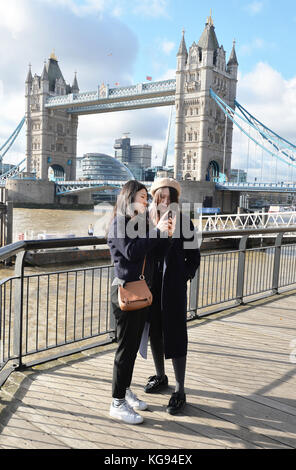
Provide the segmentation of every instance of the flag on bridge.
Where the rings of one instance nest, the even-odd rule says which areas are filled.
[[[150,76],[146,76],[146,80],[152,81],[152,77]]]

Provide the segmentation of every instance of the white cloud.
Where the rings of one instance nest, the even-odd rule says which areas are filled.
[[[255,1],[252,2],[246,5],[244,8],[249,14],[254,15],[255,15],[261,12],[263,8],[264,4],[264,2],[255,0]]]
[[[32,62],[32,74],[41,75],[44,60],[54,48],[59,61],[60,67],[66,81],[71,84],[76,70],[80,91],[94,90],[102,82],[109,83],[111,87],[118,81],[122,87],[133,82],[133,69],[138,50],[138,40],[134,34],[120,19],[120,11],[115,15],[114,9],[125,2],[112,1],[88,0],[83,2],[71,0],[10,0],[11,9],[21,5],[21,20],[12,28],[8,19],[16,10],[5,11],[0,19],[0,36],[1,50],[10,52],[0,55],[0,145],[10,136],[25,113],[25,80],[28,69],[28,64]],[[113,155],[114,140],[130,130],[133,143],[146,143],[153,146],[153,154],[162,154],[167,124],[167,115],[164,108],[148,110],[130,111],[102,115],[84,116],[79,117],[78,138],[78,155],[88,152],[103,152]],[[25,156],[25,127],[14,145],[5,158],[6,162],[17,163]],[[158,6],[160,15],[167,2],[156,2],[152,6],[156,15]],[[17,35],[17,42],[13,39],[12,34]]]
[[[0,2],[0,28],[6,32],[9,32],[13,39],[17,39],[20,33],[27,29],[29,25],[29,20],[25,6],[24,2],[21,0],[11,0],[8,2]]]
[[[133,9],[133,13],[142,15],[150,17],[166,17],[168,16],[169,4],[169,0],[135,0],[135,5]]]
[[[161,48],[164,53],[168,55],[173,51],[175,47],[175,43],[172,41],[164,40],[161,45]]]
[[[262,49],[266,46],[266,42],[261,38],[255,38],[247,44],[244,44],[240,46],[239,50],[239,54],[240,56],[244,56],[251,55],[254,51]],[[270,43],[269,46],[270,48]]]

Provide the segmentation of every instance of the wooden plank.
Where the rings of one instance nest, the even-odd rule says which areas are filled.
[[[45,364],[26,373],[16,371],[10,377],[0,393],[1,400],[0,417],[0,448],[75,448],[118,449],[173,449],[296,448],[296,402],[295,398],[296,372],[295,365],[290,362],[290,343],[296,336],[295,322],[296,296],[285,294],[234,309],[188,324],[189,342],[186,377],[187,406],[181,415],[173,416],[166,414],[166,406],[174,387],[174,375],[171,360],[166,361],[166,372],[169,378],[170,387],[167,391],[154,395],[145,395],[143,388],[149,375],[154,375],[154,366],[150,350],[146,361],[138,357],[135,366],[132,388],[150,406],[142,413],[146,421],[140,426],[127,425],[110,418],[112,371],[116,344],[103,351],[98,349]]]

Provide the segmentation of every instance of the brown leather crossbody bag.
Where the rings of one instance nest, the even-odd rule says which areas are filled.
[[[138,281],[127,282],[124,286],[118,286],[118,298],[119,306],[122,311],[132,311],[142,309],[147,307],[152,304],[152,294],[145,280],[144,272],[145,268],[146,260],[145,256],[141,274]]]

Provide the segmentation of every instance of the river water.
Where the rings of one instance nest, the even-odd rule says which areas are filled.
[[[13,208],[13,242],[19,241],[21,234],[24,234],[24,239],[33,239],[44,238],[44,234],[59,238],[74,236],[79,237],[88,236],[88,228],[91,223],[94,228],[94,236],[105,236],[106,231],[113,211],[113,206],[107,203],[96,205],[92,210],[68,210],[46,209],[35,209]],[[0,263],[0,279],[6,278],[14,275],[14,267],[4,267]],[[44,267],[40,268],[26,268],[26,272],[38,272],[55,271],[55,265],[48,268]],[[69,265],[66,267],[59,265],[59,269],[69,269]],[[91,264],[86,262],[85,266],[89,266]],[[76,266],[71,264],[70,269]],[[80,267],[84,265],[78,263]]]

